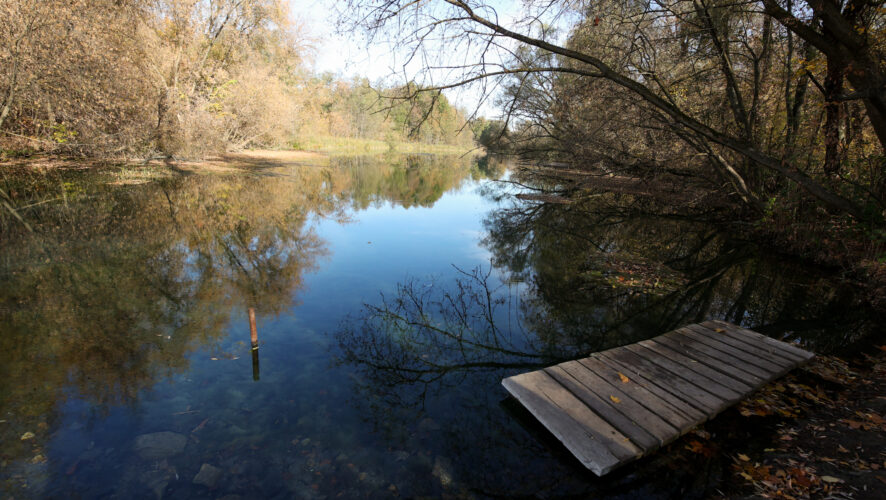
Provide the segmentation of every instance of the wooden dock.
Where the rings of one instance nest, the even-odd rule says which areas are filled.
[[[682,328],[645,341],[596,353],[586,358],[507,378],[501,381],[505,388],[518,400],[590,470],[601,476],[622,465],[651,453],[746,397],[755,390],[814,357],[813,353],[725,322],[708,321]]]

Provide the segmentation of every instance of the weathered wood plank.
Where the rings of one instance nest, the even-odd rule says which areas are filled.
[[[652,375],[645,376],[637,370],[633,369],[628,365],[624,364],[605,355],[605,352],[592,354],[591,358],[599,361],[605,365],[616,371],[625,373],[630,378],[636,381],[649,391],[654,393],[671,404],[690,414],[692,417],[690,424],[690,428],[698,423],[706,420],[706,417],[710,410],[704,405],[673,390],[667,389],[652,380]]]
[[[656,449],[660,446],[660,441],[637,423],[630,417],[615,408],[613,403],[608,396],[601,397],[565,370],[560,364],[543,370],[550,376],[621,433],[625,436],[645,454]]]
[[[680,366],[692,371],[734,391],[738,398],[754,387],[747,383],[737,379],[720,371],[714,369],[694,359],[660,344],[655,343],[651,341],[641,341],[637,345],[652,352],[650,356],[646,356],[651,358],[655,356],[662,360],[666,360],[668,364]]]
[[[535,371],[508,378],[503,381],[504,387],[525,406],[575,455],[590,469],[601,476],[615,466],[640,456],[642,451],[564,388],[542,371]]]
[[[804,361],[808,361],[815,357],[814,353],[804,350],[785,342],[777,340],[757,332],[739,327],[732,324],[717,320],[714,320],[710,322],[721,328],[743,335],[755,341],[761,341],[785,352],[785,353],[793,355]]]
[[[643,406],[667,422],[681,433],[695,425],[698,420],[704,418],[704,414],[694,408],[686,406],[682,401],[663,391],[656,386],[648,384],[641,384],[642,380],[635,379],[629,379],[635,383],[622,386],[622,390]],[[582,365],[612,385],[620,383],[620,378],[618,370],[614,369],[600,360],[593,358],[586,358],[577,361]]]
[[[782,375],[787,369],[787,367],[749,354],[745,352],[718,341],[708,334],[700,333],[688,327],[676,330],[675,334],[694,339],[711,347],[722,353],[721,357],[739,359],[750,365],[756,366],[762,372],[768,374],[766,378],[776,375]]]
[[[746,346],[741,344],[735,345],[736,341],[733,339],[720,333],[697,324],[689,325],[684,329],[692,331],[701,336],[705,341],[718,343],[715,347],[726,346],[731,354],[732,348],[751,358],[761,362],[765,361],[770,364],[781,369],[785,367],[792,367],[794,362],[783,357],[769,353],[762,349],[758,349],[753,352]]]
[[[730,362],[725,362],[721,359],[715,358],[706,354],[701,350],[696,349],[696,343],[691,341],[685,342],[663,335],[650,340],[649,342],[665,346],[683,354],[702,363],[711,368],[722,372],[743,383],[747,384],[755,389],[766,383],[767,380],[751,372],[753,368],[745,369],[748,365],[730,360]],[[703,348],[707,346],[702,345]]]
[[[758,342],[754,345],[749,344],[747,341],[734,338],[726,329],[722,328],[715,329],[700,325],[694,325],[693,329],[699,332],[703,332],[710,337],[755,356],[765,359],[782,366],[795,366],[799,360],[793,357],[787,355],[773,346],[764,343]]]
[[[679,334],[680,329],[678,329],[655,338],[655,340],[668,341],[682,346],[688,351],[696,351],[704,354],[724,365],[730,365],[738,368],[745,372],[752,373],[754,377],[762,381],[766,381],[770,379],[771,374],[755,365],[746,362],[740,359],[726,355],[723,352],[711,347],[706,343],[700,342],[692,338]]]
[[[741,399],[742,391],[737,391],[712,379],[660,355],[659,355],[640,345],[635,344],[622,347],[626,350],[656,365],[662,369],[670,373],[674,377],[678,377],[711,394],[726,402],[727,406]]]
[[[692,404],[707,414],[718,412],[729,405],[728,400],[724,399],[701,388],[687,380],[662,368],[627,350],[619,349],[600,353],[603,357],[620,362],[627,370],[635,375],[643,375],[653,383]]]
[[[607,381],[577,361],[572,361],[557,365],[601,399],[608,402],[615,409],[644,429],[657,440],[657,445],[663,445],[673,439],[678,430],[653,412],[647,409],[619,387],[632,383],[619,381],[617,386]]]
[[[594,354],[590,357],[507,378],[502,382],[506,389],[542,422],[585,466],[599,475],[646,454],[671,441],[762,386],[815,355],[776,340],[722,322],[707,322],[703,325],[691,325],[642,342]]]
[[[761,342],[761,339],[754,338],[740,333],[735,329],[722,326],[712,321],[707,321],[699,325],[703,327],[731,340],[736,346],[741,345],[763,350],[771,355],[784,359],[788,362],[793,363],[801,363],[806,360],[798,355],[785,350],[774,343]]]

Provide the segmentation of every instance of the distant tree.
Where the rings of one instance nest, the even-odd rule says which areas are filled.
[[[508,143],[509,135],[507,127],[507,123],[501,120],[489,120],[481,117],[472,121],[471,128],[477,142],[481,146],[490,152],[506,152],[509,147]]]

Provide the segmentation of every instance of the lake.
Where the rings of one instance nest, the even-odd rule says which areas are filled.
[[[731,459],[668,451],[600,479],[588,472],[508,396],[499,383],[503,377],[651,337],[688,323],[714,318],[733,321],[819,352],[847,352],[877,330],[879,319],[834,270],[822,270],[776,255],[696,217],[650,210],[628,195],[596,194],[576,203],[541,203],[516,197],[528,182],[496,160],[422,156],[386,156],[236,165],[211,171],[165,169],[8,171],[0,183],[25,223],[0,210],[0,486],[7,496],[69,498],[477,498],[530,496],[687,497],[712,494]],[[250,347],[249,308],[255,310],[259,349]]]

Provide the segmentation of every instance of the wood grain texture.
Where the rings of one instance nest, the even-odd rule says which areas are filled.
[[[764,342],[760,342],[741,335],[723,328],[711,328],[701,325],[694,325],[693,329],[700,332],[704,329],[708,331],[707,335],[725,344],[770,361],[779,365],[792,365],[801,360]]]
[[[764,343],[794,356],[799,360],[808,361],[812,359],[816,354],[806,351],[788,343],[771,338],[757,332],[739,327],[733,324],[717,320],[708,322],[701,323],[702,325],[711,324],[716,327],[719,327],[731,331],[749,338],[750,340]]]
[[[659,447],[660,443],[654,436],[638,424],[631,415],[622,412],[616,407],[625,404],[625,400],[613,395],[599,395],[558,365],[544,371],[597,414],[603,418],[618,431],[627,438],[645,454]]]
[[[762,371],[770,374],[778,376],[782,374],[786,371],[786,366],[782,364],[750,354],[744,351],[723,343],[716,337],[711,335],[708,330],[700,328],[695,329],[693,324],[687,327],[677,330],[678,335],[683,335],[705,344],[723,353],[723,357],[730,357],[739,359],[751,365],[756,366]]]
[[[531,412],[587,467],[598,475],[603,475],[617,465],[641,456],[641,450],[632,445],[629,440],[542,371],[536,371],[505,379],[502,385],[513,395]]]
[[[686,427],[681,427],[681,431],[687,431],[699,423],[706,420],[707,411],[701,409],[694,405],[703,406],[698,403],[693,401],[689,402],[684,398],[679,397],[672,391],[663,388],[651,380],[638,372],[633,370],[628,366],[602,355],[604,353],[594,353],[591,359],[597,360],[611,369],[620,373],[628,373],[630,379],[635,381],[644,388],[669,404],[692,416]]]
[[[643,375],[653,383],[677,396],[685,401],[692,403],[707,414],[719,412],[729,406],[730,399],[719,395],[713,391],[702,388],[699,383],[689,380],[691,376],[688,371],[681,376],[669,371],[650,361],[633,353],[628,348],[608,351],[601,354],[621,363],[634,375]]]
[[[645,341],[593,354],[589,357],[506,378],[501,383],[520,402],[591,471],[601,476],[615,468],[649,454],[744,398],[761,386],[814,357],[813,353],[725,322],[709,321],[702,324],[688,326]]]
[[[677,334],[679,330],[662,335],[651,340],[669,345],[673,345],[682,349],[683,351],[697,359],[702,356],[711,361],[709,366],[723,366],[724,370],[728,366],[735,368],[745,374],[743,380],[754,380],[761,384],[769,380],[769,373],[763,371],[755,365],[750,364],[740,359],[732,357],[725,357],[723,352],[713,348],[706,344],[685,336]]]
[[[644,429],[657,440],[656,446],[664,445],[674,439],[674,433],[679,429],[644,406],[627,392],[621,389],[627,385],[636,385],[635,382],[619,380],[616,386],[608,382],[577,361],[557,365],[563,370],[574,378],[590,391],[603,400],[609,399],[613,408]]]
[[[733,392],[739,398],[754,386],[725,374],[681,353],[650,341],[643,341],[634,346],[641,348],[646,352],[634,351],[652,360],[665,363],[664,367],[677,367],[697,373],[703,377],[711,380]]]
[[[645,342],[663,346],[681,354],[715,370],[719,371],[752,388],[757,388],[766,382],[766,379],[758,376],[748,369],[747,365],[723,362],[723,360],[712,357],[697,349],[691,344],[681,343],[673,339],[664,336],[660,336]]]
[[[639,380],[629,378],[629,382],[635,382],[631,384],[624,384],[621,380],[621,374],[615,369],[594,358],[586,358],[577,361],[582,366],[612,385],[622,383],[621,390],[644,407],[665,421],[675,429],[680,430],[692,425],[700,418],[703,418],[703,414],[697,410],[681,406],[680,401],[672,401],[658,394],[658,391],[649,388]]]

